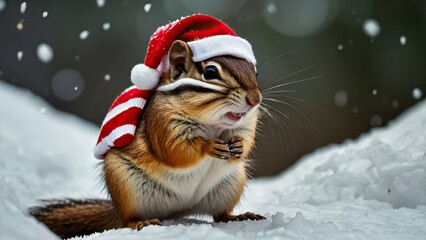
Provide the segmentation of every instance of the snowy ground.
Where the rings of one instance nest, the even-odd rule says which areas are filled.
[[[271,239],[426,239],[426,102],[421,102],[387,127],[375,130],[354,141],[348,141],[342,145],[330,146],[304,157],[295,167],[278,177],[254,180],[249,183],[245,198],[238,211],[243,212],[248,210],[265,215],[269,219],[259,222],[237,222],[225,224],[212,223],[210,219],[184,219],[166,222],[166,226],[150,226],[138,232],[127,229],[114,230],[88,236],[83,239],[151,239],[155,238],[192,239],[217,239],[221,238],[246,239],[260,238]],[[92,148],[96,140],[98,128],[73,116],[56,111],[39,98],[28,92],[0,82],[0,239],[56,239],[49,231],[24,213],[26,208],[36,203],[36,199],[72,197],[76,198],[105,197],[98,182],[97,169],[93,166],[98,162],[92,155]]]

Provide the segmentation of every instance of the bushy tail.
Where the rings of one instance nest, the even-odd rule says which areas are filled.
[[[48,227],[53,232],[62,238],[69,238],[77,236],[87,235],[96,232],[101,232],[105,230],[122,227],[122,224],[114,207],[113,206],[111,201],[94,199],[86,200],[78,200],[68,199],[66,200],[52,200],[42,201],[42,206],[33,207],[28,210],[29,214],[33,216]]]

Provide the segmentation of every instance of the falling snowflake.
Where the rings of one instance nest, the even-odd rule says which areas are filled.
[[[53,60],[54,54],[53,50],[51,46],[45,43],[42,43],[38,45],[37,50],[37,56],[40,61],[44,63],[48,63]]]
[[[100,9],[101,8],[105,5],[105,0],[96,0],[97,5]]]
[[[413,98],[417,100],[423,97],[421,96],[423,95],[421,90],[419,88],[415,88],[414,90],[413,88],[412,94]]]
[[[152,4],[150,3],[148,3],[144,5],[144,10],[145,12],[149,12],[152,6]]]
[[[339,107],[343,107],[347,104],[348,98],[348,96],[345,90],[340,90],[336,92],[334,100],[335,100],[335,104]]]
[[[24,22],[22,19],[16,26],[16,27],[18,31],[22,31],[24,27]]]
[[[373,38],[378,36],[380,32],[380,27],[379,23],[376,20],[372,19],[368,19],[364,22],[363,27],[364,32],[368,35],[368,36]]]
[[[372,127],[376,127],[381,126],[383,121],[381,117],[382,116],[380,116],[377,114],[376,114],[372,116],[370,120],[370,124]]]
[[[110,74],[105,74],[104,79],[105,81],[109,81],[111,78]]]
[[[277,12],[277,8],[275,4],[274,3],[270,3],[268,4],[267,4],[266,8],[268,12],[268,13],[273,14],[275,14]]]
[[[17,60],[20,61],[22,60],[23,56],[23,52],[22,51],[18,51],[17,54]]]
[[[7,5],[5,0],[0,0],[0,12],[4,10],[6,8],[6,4]]]
[[[407,41],[406,37],[405,36],[401,36],[400,39],[400,41],[401,45],[405,45]]]
[[[27,7],[27,3],[26,2],[22,2],[20,6],[20,11],[23,15],[25,12]]]
[[[395,100],[393,102],[392,100],[392,105],[394,108],[398,108],[399,106],[399,102]]]
[[[352,110],[354,114],[358,114],[359,112],[359,108],[356,107],[352,109]]]
[[[109,22],[105,22],[105,24],[104,22],[102,26],[103,30],[105,30],[106,31],[110,29],[111,25]]]
[[[90,32],[87,30],[85,30],[81,32],[79,36],[80,39],[83,40],[87,39],[87,37],[88,37]]]

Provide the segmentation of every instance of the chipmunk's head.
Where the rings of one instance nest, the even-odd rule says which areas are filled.
[[[171,114],[182,114],[181,118],[189,118],[210,128],[205,130],[233,129],[243,126],[254,131],[256,125],[259,105],[262,99],[256,80],[256,60],[250,43],[236,34],[230,27],[218,19],[204,14],[195,14],[169,23],[158,28],[151,37],[143,63],[139,63],[131,69],[130,79],[135,86],[127,89],[114,101],[103,123],[95,150],[95,156],[102,159],[111,147],[125,147],[133,141],[136,131],[136,123],[142,119],[144,105],[150,98],[154,100],[160,98],[156,110]],[[156,91],[155,96],[151,96],[152,91]]]
[[[229,129],[236,128],[257,120],[258,110],[262,97],[258,87],[255,66],[247,60],[230,56],[221,56],[208,59],[204,61],[194,62],[192,58],[192,53],[186,42],[178,40],[172,44],[169,53],[169,69],[167,77],[163,78],[157,90],[162,92],[172,98],[177,107],[181,108],[184,112],[203,124],[210,125],[216,128]]]

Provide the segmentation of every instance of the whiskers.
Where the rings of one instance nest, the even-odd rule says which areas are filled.
[[[284,81],[299,76],[302,74],[305,76],[315,67],[306,67],[283,76],[274,81],[269,81],[274,85],[261,90],[263,98],[260,108],[260,116],[268,126],[270,128],[273,141],[278,141],[281,145],[285,146],[287,155],[293,154],[297,154],[297,144],[302,136],[301,132],[306,126],[310,126],[316,130],[319,134],[323,134],[315,122],[319,115],[324,113],[324,110],[307,100],[296,96],[301,92],[290,88],[296,85],[319,79],[324,75],[318,74],[305,77],[290,81]]]
[[[258,66],[258,69],[261,70],[261,71],[274,66],[286,63],[294,63],[294,61],[287,61],[289,60],[281,61],[273,63],[274,61],[286,56],[287,56],[294,53],[294,51],[290,51],[285,53],[284,53],[277,56],[269,60],[262,64],[263,65]],[[265,51],[265,52],[262,56],[260,62],[264,56],[270,49],[270,48]]]
[[[266,93],[275,89],[298,83],[309,81],[322,77],[322,74],[321,74],[311,77],[297,80],[280,84],[270,87],[264,90],[265,94]],[[308,70],[312,69],[314,67],[309,67],[298,71],[294,73],[292,73],[280,78],[273,83],[276,83],[286,79],[290,77]]]
[[[287,155],[289,155],[289,150],[290,148],[289,143],[289,139],[291,139],[293,148],[295,153],[297,151],[296,147],[296,143],[292,132],[287,123],[291,124],[292,123],[289,117],[286,113],[279,109],[274,108],[273,106],[263,101],[259,107],[260,113],[260,118],[262,119],[265,117],[269,118],[272,122],[266,121],[272,131],[271,130],[273,142],[274,141],[278,140],[282,146],[282,144],[286,144]],[[272,123],[279,127],[279,132],[274,131],[274,127]],[[283,117],[288,121],[282,121],[281,117]],[[267,101],[267,98],[262,98]],[[282,135],[285,141],[283,142]]]
[[[216,110],[211,114],[210,118],[217,118],[218,113],[220,117],[222,114],[223,116],[222,110],[225,109],[226,109],[232,106],[234,104],[230,102],[223,100],[225,101],[220,102],[219,104],[215,106]]]

